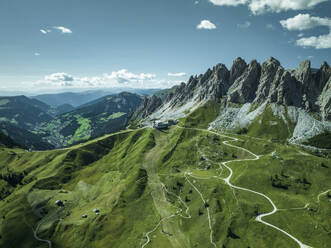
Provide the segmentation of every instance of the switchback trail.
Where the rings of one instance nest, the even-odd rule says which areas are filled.
[[[259,160],[260,158],[261,157],[248,150],[244,148],[230,144],[228,142],[239,141],[239,139],[224,135],[218,133],[210,130],[195,128],[186,128],[184,129],[190,129],[199,131],[206,132],[222,137],[224,137],[230,139],[230,141],[223,141],[222,143],[227,146],[242,150],[248,153],[254,157],[255,158],[249,159],[238,159],[225,162],[222,162],[220,166],[224,166],[230,173],[227,178],[223,178],[219,177],[221,179],[228,185],[231,187],[231,188],[248,192],[258,195],[264,198],[272,205],[273,209],[271,212],[266,213],[258,215],[255,219],[257,221],[281,232],[290,238],[298,244],[300,248],[313,248],[309,246],[302,243],[302,242],[292,235],[284,230],[278,227],[263,220],[264,217],[273,215],[274,214],[278,211],[278,209],[274,203],[268,196],[264,194],[250,189],[237,186],[232,184],[230,181],[232,177],[233,173],[232,169],[228,166],[227,165],[227,164],[235,162],[250,161]],[[183,127],[181,127],[177,126],[180,128],[185,128]]]

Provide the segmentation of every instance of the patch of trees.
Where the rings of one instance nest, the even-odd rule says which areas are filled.
[[[23,173],[19,173],[9,172],[6,174],[2,174],[0,175],[0,179],[6,181],[10,186],[15,187],[19,184],[20,185],[24,184],[22,182],[24,178],[25,175]]]

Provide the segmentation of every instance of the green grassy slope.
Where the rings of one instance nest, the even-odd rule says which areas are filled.
[[[181,120],[181,125],[185,126],[186,127],[194,127],[207,128],[211,122],[215,120],[219,114],[220,110],[220,103],[215,101],[210,101],[208,102],[197,109]]]
[[[202,244],[206,247],[213,247],[210,238],[211,230],[214,243],[219,247],[295,247],[295,243],[281,233],[253,220],[258,213],[271,211],[271,205],[264,199],[251,193],[231,189],[221,180],[230,174],[226,169],[219,169],[219,162],[251,157],[248,153],[222,144],[227,138],[194,129],[174,128],[165,132],[154,131],[150,129],[140,130],[113,135],[65,150],[29,153],[18,149],[4,149],[0,152],[1,160],[1,191],[0,215],[5,217],[1,218],[0,243],[1,247],[45,247],[46,243],[38,242],[33,238],[32,228],[36,228],[40,224],[38,232],[40,238],[52,240],[53,247],[141,247],[146,241],[145,234],[156,227],[156,231],[150,235],[151,241],[146,247],[198,247]],[[238,162],[230,165],[234,172],[232,183],[264,193],[274,200],[279,208],[287,209],[265,219],[279,226],[306,243],[318,247],[325,247],[330,241],[328,234],[331,224],[327,216],[331,215],[326,194],[320,197],[320,203],[316,203],[319,192],[330,188],[331,164],[329,160],[312,156],[302,155],[296,148],[271,143],[266,146],[264,142],[248,138],[235,144],[243,147],[250,146],[255,151],[266,155],[257,161]],[[207,202],[211,218],[211,229],[209,225],[207,209],[202,197]],[[61,208],[55,206],[55,200],[63,200],[65,207]],[[310,208],[299,210],[289,210],[291,208],[303,207],[308,202]],[[91,211],[95,208],[100,208],[100,214],[96,215]],[[280,158],[269,155],[274,149]],[[160,219],[174,216],[158,224]],[[85,219],[81,218],[82,213],[89,216]],[[191,172],[190,177],[184,172]],[[313,235],[307,236],[310,231]]]
[[[15,96],[13,97],[0,97],[0,121],[4,122],[8,122],[17,126],[24,129],[30,129],[34,127],[38,123],[51,120],[51,116],[48,112],[50,107],[47,105],[35,99],[31,99],[27,97],[23,96]]]
[[[207,115],[215,112],[207,107],[184,120],[185,127],[174,127],[163,132],[151,129],[130,130],[106,136],[66,149],[31,153],[18,149],[0,149],[0,243],[0,247],[47,247],[47,243],[38,241],[34,238],[32,229],[37,231],[38,237],[52,242],[52,247],[94,247],[224,247],[229,248],[298,247],[297,243],[281,232],[256,221],[257,215],[272,211],[272,205],[260,195],[245,191],[230,188],[224,181],[231,173],[220,163],[228,161],[254,158],[249,152],[224,144],[231,137],[221,136],[203,129],[206,124],[206,118],[213,120],[214,116]],[[331,160],[309,154],[296,147],[242,135],[230,135],[241,139],[230,144],[245,148],[261,156],[259,160],[249,160],[233,162],[227,165],[234,171],[230,183],[263,193],[272,199],[280,211],[263,219],[289,233],[305,244],[318,248],[327,248],[331,241],[331,209],[330,204],[331,194],[326,191],[331,188]],[[55,205],[55,200],[61,200],[65,204],[62,208]],[[100,210],[99,216],[93,212],[94,207]],[[82,218],[82,214],[88,214],[87,218]]]
[[[0,132],[1,132],[7,135],[17,143],[24,147],[29,148],[41,150],[53,149],[55,147],[54,146],[42,140],[42,138],[35,134],[27,130],[20,128],[17,126],[7,122],[0,122]]]
[[[124,128],[132,112],[138,107],[142,100],[140,96],[133,94],[124,92],[117,95],[107,96],[84,105],[71,112],[60,115],[50,121],[42,123],[35,128],[34,132],[42,137],[50,143],[58,147],[66,146],[81,142],[97,137],[106,133],[114,132]]]
[[[253,122],[248,128],[248,135],[256,137],[259,137],[272,140],[279,142],[283,142],[292,136],[293,131],[294,127],[288,119],[288,126],[280,117],[273,115],[270,105],[268,105],[262,115],[256,118]]]
[[[331,149],[331,132],[325,132],[312,138],[305,143],[307,145],[309,145],[325,149]]]
[[[36,227],[38,223],[42,223],[39,231],[43,237],[53,236],[54,247],[88,247],[90,240],[99,230],[102,234],[93,241],[101,247],[106,242],[117,242],[118,236],[113,237],[112,229],[116,230],[118,224],[122,223],[122,219],[129,220],[126,215],[128,210],[126,206],[138,200],[144,190],[144,184],[140,185],[134,182],[145,174],[140,165],[145,150],[153,144],[150,131],[137,131],[130,133],[125,133],[90,143],[84,146],[78,146],[72,149],[48,152],[27,153],[21,150],[1,150],[1,171],[3,178],[1,182],[9,192],[1,196],[5,199],[0,203],[1,215],[5,217],[1,222],[1,237],[0,241],[1,247],[23,247],[23,243],[27,243],[27,247],[36,243],[29,231],[31,226]],[[66,206],[62,209],[56,208],[54,202],[58,199],[64,201]],[[91,210],[97,206],[101,211],[100,216],[95,216]],[[80,216],[85,213],[91,216],[84,221]],[[18,178],[13,183],[9,179],[14,176]],[[64,222],[59,222],[59,218],[64,218]],[[92,236],[88,236],[85,232],[90,232]],[[26,217],[27,221],[22,222]],[[116,219],[120,222],[116,224]]]

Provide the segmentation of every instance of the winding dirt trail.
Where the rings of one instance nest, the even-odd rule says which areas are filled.
[[[329,189],[319,194],[317,198],[317,203],[319,203],[320,202],[320,198],[321,196],[326,194],[331,191],[331,189]]]
[[[250,161],[259,160],[261,156],[259,156],[248,150],[244,148],[230,144],[229,142],[238,141],[239,141],[239,139],[224,135],[218,133],[210,130],[195,128],[185,128],[199,131],[206,132],[222,137],[224,137],[230,139],[230,141],[223,141],[222,143],[227,146],[245,151],[246,152],[253,156],[255,158],[249,159],[238,159],[225,162],[222,162],[220,166],[223,166],[231,173],[225,178],[218,177],[221,179],[229,186],[234,189],[240,190],[252,193],[260,196],[264,198],[272,205],[273,209],[271,212],[266,213],[258,215],[255,220],[263,224],[268,226],[281,232],[290,238],[298,244],[300,248],[313,248],[307,245],[306,245],[289,233],[282,229],[278,227],[263,220],[264,217],[273,215],[274,214],[278,211],[278,209],[274,202],[266,195],[262,193],[246,188],[240,187],[232,184],[230,181],[232,177],[233,173],[232,169],[228,166],[227,166],[229,163],[246,161]],[[179,127],[182,128],[184,127]]]
[[[38,241],[47,243],[49,248],[53,247],[52,246],[52,242],[50,240],[40,239],[42,238],[38,237],[38,233],[39,229],[42,224],[42,222],[38,222],[40,223],[37,225],[36,229],[31,228],[33,229],[33,234],[35,239]]]

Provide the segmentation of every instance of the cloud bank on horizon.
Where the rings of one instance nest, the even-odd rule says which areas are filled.
[[[172,80],[158,79],[156,75],[151,73],[139,73],[135,74],[125,69],[120,70],[111,72],[110,74],[106,73],[100,76],[88,77],[75,77],[70,74],[63,72],[55,73],[45,76],[44,79],[31,83],[26,82],[26,85],[36,87],[42,89],[52,89],[65,88],[69,89],[74,88],[138,88],[166,88],[171,87],[177,84],[183,82],[178,80]],[[180,73],[169,73],[169,76],[176,77],[186,76],[186,73],[182,72]]]

